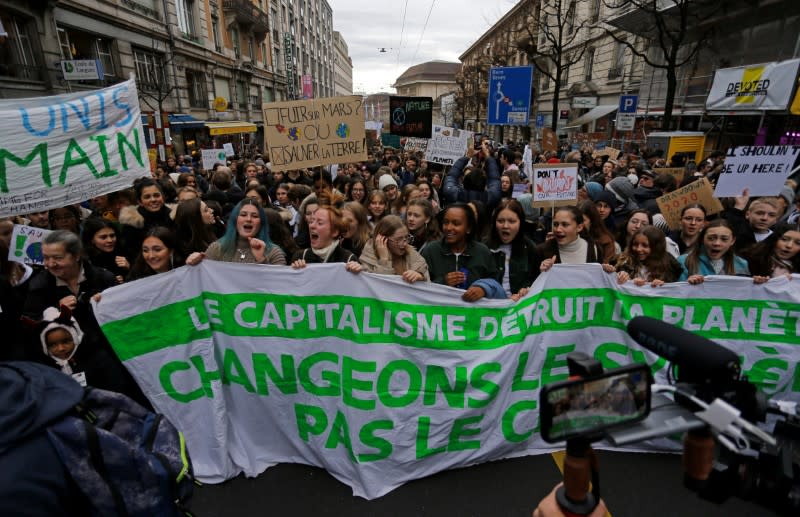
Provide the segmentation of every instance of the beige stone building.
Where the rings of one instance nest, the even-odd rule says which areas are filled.
[[[433,124],[444,124],[445,119],[442,115],[442,99],[457,89],[456,75],[461,68],[461,64],[442,61],[430,61],[410,67],[398,77],[392,86],[397,90],[397,95],[408,96],[431,97],[433,101]]]

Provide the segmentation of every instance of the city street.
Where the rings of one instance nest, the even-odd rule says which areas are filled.
[[[240,477],[221,485],[206,485],[196,491],[191,507],[197,517],[282,515],[305,516],[529,516],[538,502],[561,478],[554,457],[550,454],[498,461],[441,473],[409,483],[380,498],[370,501],[352,496],[351,490],[321,469],[301,465],[283,464],[269,469],[255,479]],[[770,516],[776,514],[750,502],[732,499],[721,505],[704,501],[683,487],[680,455],[624,453],[599,451],[602,494],[613,517],[642,516],[720,517],[725,516]]]

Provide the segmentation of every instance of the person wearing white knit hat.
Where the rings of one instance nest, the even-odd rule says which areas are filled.
[[[85,375],[73,371],[73,358],[83,338],[83,332],[67,308],[62,311],[54,307],[48,307],[43,313],[43,322],[45,326],[40,335],[43,352],[54,361],[64,374],[73,376],[78,382],[85,385]]]
[[[383,174],[379,179],[378,186],[379,190],[383,191],[386,195],[387,199],[387,204],[391,205],[396,199],[398,194],[398,185],[394,177],[390,174]]]

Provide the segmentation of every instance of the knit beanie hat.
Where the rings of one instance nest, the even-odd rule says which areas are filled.
[[[606,189],[613,193],[621,203],[626,203],[629,199],[633,198],[634,192],[634,187],[627,177],[617,177],[610,180],[606,185]]]
[[[587,182],[585,186],[587,193],[592,201],[597,201],[596,197],[599,193],[603,192],[603,187],[600,183],[594,182]]]
[[[40,334],[40,339],[43,349],[44,354],[52,358],[64,373],[72,374],[72,370],[69,364],[69,360],[73,357],[78,348],[84,335],[77,322],[71,315],[70,311],[66,309],[62,311],[54,307],[48,307],[43,313],[43,319],[42,323],[46,325]],[[57,329],[64,329],[71,335],[75,346],[70,356],[65,359],[60,359],[50,355],[48,351],[47,342],[47,333]]]
[[[379,179],[379,185],[378,183],[379,190],[383,191],[387,187],[391,186],[398,187],[397,181],[393,178],[391,174],[383,174]]]
[[[603,190],[598,193],[594,199],[593,198],[594,203],[605,202],[610,208],[615,208],[619,203],[615,195],[611,192],[607,190]]]

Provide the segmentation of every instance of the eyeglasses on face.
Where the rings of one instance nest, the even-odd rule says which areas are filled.
[[[406,236],[395,238],[387,238],[387,242],[388,241],[398,246],[402,246],[403,245],[412,243],[414,239],[413,235],[409,234],[404,235]]]

